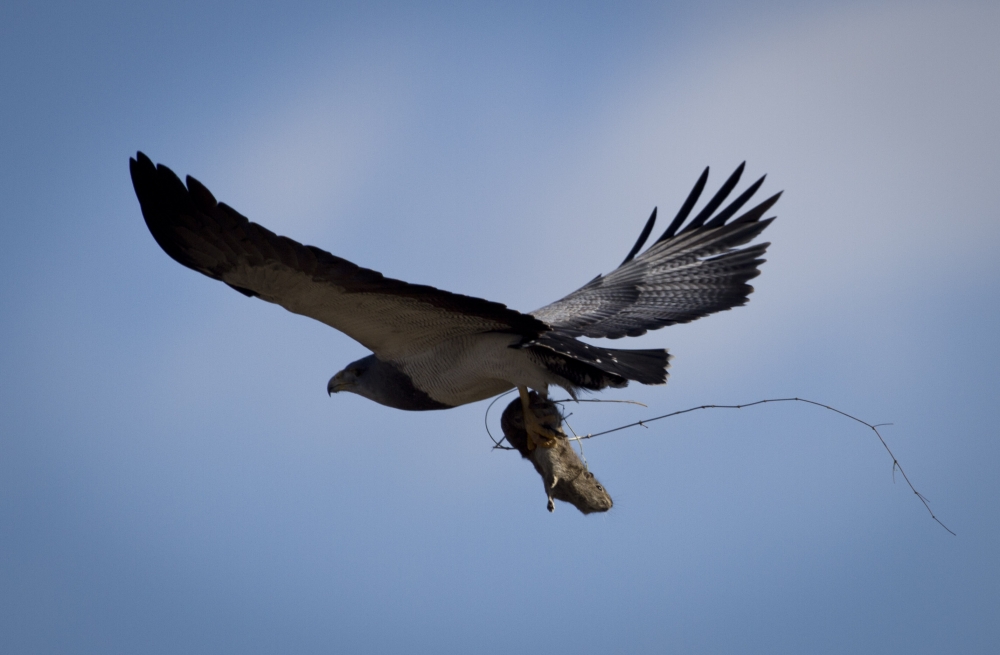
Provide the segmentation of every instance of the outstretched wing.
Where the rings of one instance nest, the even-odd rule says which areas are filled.
[[[737,184],[744,168],[742,163],[711,200],[684,228],[680,230],[703,190],[709,173],[706,168],[673,221],[660,238],[641,255],[636,256],[651,232],[656,218],[655,209],[632,250],[618,268],[606,276],[599,276],[568,296],[531,313],[565,335],[616,338],[639,335],[671,324],[688,322],[715,312],[745,304],[753,288],[745,282],[760,274],[758,269],[769,242],[738,249],[759,235],[774,219],[759,220],[779,200],[780,192],[734,219],[730,220],[750,199],[764,181],[762,177],[725,208],[716,212]]]
[[[148,228],[164,251],[181,264],[223,282],[249,296],[257,296],[293,312],[313,318],[349,335],[384,359],[395,360],[455,337],[490,332],[510,332],[530,341],[550,328],[539,319],[511,310],[501,304],[388,278],[324,251],[275,234],[214,199],[208,189],[189,176],[186,187],[168,167],[155,165],[141,152],[130,163],[131,178]]]

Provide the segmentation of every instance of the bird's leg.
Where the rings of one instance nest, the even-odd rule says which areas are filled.
[[[545,425],[531,409],[529,392],[525,386],[517,386],[521,400],[524,419],[524,425],[527,435],[527,446],[529,451],[533,451],[537,447],[551,448],[556,444],[555,440],[561,436],[558,430]]]

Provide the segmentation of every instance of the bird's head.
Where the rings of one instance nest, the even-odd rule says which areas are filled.
[[[328,395],[342,391],[347,391],[364,395],[368,395],[362,392],[365,386],[364,381],[365,375],[371,367],[374,360],[374,355],[369,356],[353,362],[332,377],[328,383]]]
[[[448,408],[449,406],[434,400],[423,391],[416,388],[411,378],[402,372],[393,364],[381,361],[373,354],[350,364],[331,378],[327,388],[329,394],[345,391],[351,392],[386,406],[399,409],[416,411]]]

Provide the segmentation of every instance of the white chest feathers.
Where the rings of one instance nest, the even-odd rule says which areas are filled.
[[[535,362],[528,351],[509,347],[521,337],[500,333],[488,333],[455,338],[417,354],[393,362],[413,380],[415,386],[424,391],[434,400],[450,405],[461,405],[489,398],[519,385],[543,391],[550,384],[566,383]]]

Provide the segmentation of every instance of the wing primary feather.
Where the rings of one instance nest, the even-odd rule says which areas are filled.
[[[731,222],[730,225],[735,225],[745,223],[756,222],[775,204],[782,195],[783,191],[781,191],[772,196]]]
[[[713,218],[705,224],[705,228],[715,228],[723,225],[750,199],[763,183],[767,175],[763,176],[746,190],[735,200]]]
[[[656,244],[674,236],[681,225],[688,216],[699,198],[707,182],[710,167],[706,167],[693,188],[676,216],[667,229],[656,242]]]
[[[685,232],[693,230],[702,226],[705,222],[716,210],[732,191],[739,181],[745,166],[745,160],[737,168],[706,206],[701,211],[684,229]]]
[[[764,176],[728,202],[746,165],[741,163],[694,220],[685,225],[707,182],[708,168],[704,171],[671,225],[655,244],[640,254],[638,244],[619,268],[604,276],[599,276],[573,293],[532,313],[537,318],[549,324],[555,331],[568,337],[615,338],[636,336],[673,324],[690,322],[704,316],[745,304],[753,288],[747,282],[758,275],[768,243],[747,245],[761,234],[774,219],[764,217],[780,197],[779,193],[744,211],[764,183]]]
[[[490,301],[387,278],[327,252],[274,234],[216,199],[203,184],[188,176],[186,186],[167,166],[156,165],[141,152],[129,161],[132,181],[145,222],[156,242],[170,257],[186,267],[223,282],[243,294],[258,297],[341,330],[375,352],[403,358],[411,347],[423,347],[461,336],[493,332],[514,334],[527,342],[552,329],[543,321]]]
[[[186,178],[187,188],[193,199],[202,211],[209,211],[215,207],[218,203],[214,196],[205,186],[189,174]]]
[[[633,259],[642,247],[648,238],[654,226],[657,215],[657,209],[655,206],[637,241],[620,266],[625,264]]]

